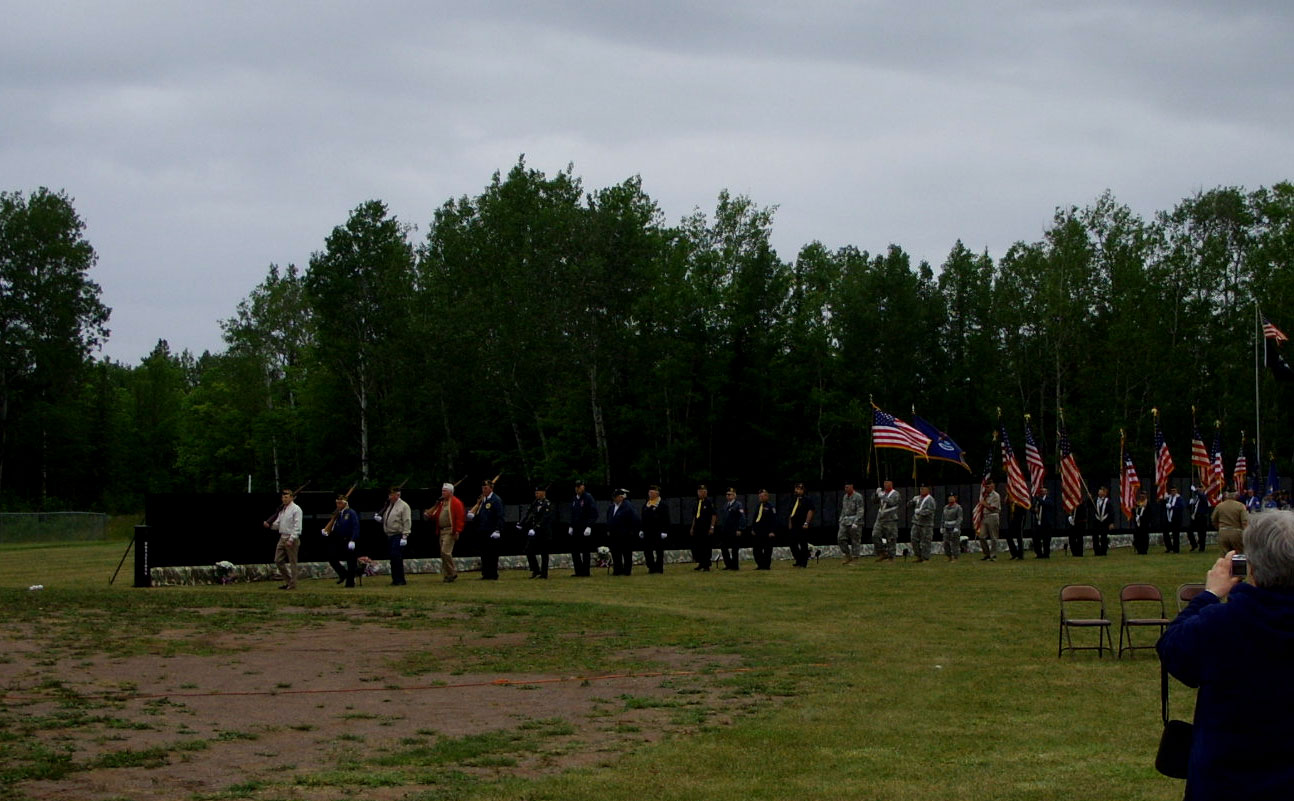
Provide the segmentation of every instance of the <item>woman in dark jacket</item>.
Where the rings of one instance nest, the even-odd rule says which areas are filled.
[[[1206,589],[1177,616],[1158,643],[1158,652],[1168,672],[1190,687],[1198,687],[1186,791],[1187,801],[1230,799],[1285,801],[1294,797],[1294,685],[1289,678],[1294,659],[1294,512],[1273,511],[1256,514],[1244,534],[1250,583],[1242,583],[1233,568],[1232,552],[1217,561],[1206,577]]]

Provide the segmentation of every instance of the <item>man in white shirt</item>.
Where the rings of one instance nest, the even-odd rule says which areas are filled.
[[[294,501],[294,491],[283,488],[281,495],[281,505],[277,513],[263,525],[279,533],[279,537],[275,553],[275,563],[285,583],[278,589],[287,590],[295,590],[297,586],[297,558],[302,528],[302,511]]]

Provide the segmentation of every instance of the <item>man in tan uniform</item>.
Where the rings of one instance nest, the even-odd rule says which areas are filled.
[[[1249,522],[1249,514],[1244,504],[1237,500],[1236,493],[1227,493],[1224,500],[1214,508],[1211,518],[1219,533],[1218,537],[1223,553],[1233,550],[1237,553],[1244,553],[1243,539],[1242,535]]]

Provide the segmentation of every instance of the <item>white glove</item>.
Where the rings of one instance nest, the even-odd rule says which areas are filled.
[[[356,544],[353,540],[349,542],[348,541],[347,549],[350,551],[354,551],[356,546]]]
[[[667,532],[661,532],[659,537],[663,540],[667,538]]]
[[[376,522],[381,523],[383,519],[381,515],[379,514],[374,514],[372,519]]]
[[[402,548],[406,546],[407,546],[407,538],[403,537],[402,537],[399,542],[400,547]]]
[[[501,535],[500,531],[496,531],[491,533],[489,538],[493,540],[500,539]]]
[[[536,536],[536,532],[533,528],[528,530],[528,536],[532,537]]]
[[[573,535],[574,531],[573,527],[568,527],[568,535]]]
[[[294,544],[297,542],[298,538],[296,535],[290,535],[288,539],[289,544]]]
[[[645,537],[645,532],[641,531],[640,531],[638,535],[640,539],[646,538]]]
[[[321,529],[321,534],[324,538],[329,536],[329,532],[325,529]]]
[[[590,527],[586,527],[584,531],[584,536],[591,536],[592,531]]]
[[[470,521],[474,519],[475,515],[475,514],[469,511],[466,515],[466,520]]]

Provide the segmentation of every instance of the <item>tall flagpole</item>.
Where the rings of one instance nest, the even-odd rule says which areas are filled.
[[[1255,424],[1256,468],[1261,468],[1261,433],[1259,392],[1260,382],[1260,359],[1259,354],[1263,339],[1263,334],[1258,303],[1255,298],[1255,331],[1256,335],[1255,344]]]

